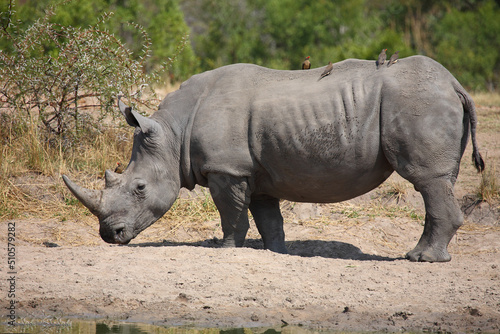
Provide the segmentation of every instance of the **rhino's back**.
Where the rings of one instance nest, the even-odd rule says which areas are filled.
[[[429,83],[425,78],[428,74],[413,70],[417,64],[424,63],[424,67],[440,65],[425,57],[410,57],[391,67],[377,70],[374,61],[348,60],[335,64],[331,75],[317,81],[324,68],[305,71],[280,71],[247,64],[230,65],[195,77],[197,83],[204,87],[193,111],[194,115],[190,138],[191,164],[197,182],[204,184],[207,173],[216,172],[249,177],[254,183],[255,192],[298,201],[331,202],[344,200],[361,194],[372,189],[385,180],[391,173],[392,169],[385,157],[380,143],[381,135],[381,107],[387,83],[395,90],[394,80],[402,76],[410,82],[420,82],[419,86],[401,88],[401,92],[412,96],[411,89],[428,89]],[[383,111],[386,117],[396,115],[400,102],[387,106]],[[398,92],[393,91],[391,99],[397,99]],[[446,81],[439,77],[438,83]]]

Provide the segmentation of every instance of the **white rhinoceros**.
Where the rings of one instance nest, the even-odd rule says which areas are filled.
[[[476,112],[472,99],[459,83],[443,66],[427,57],[413,56],[399,60],[394,66],[377,68],[375,61],[349,59],[335,64],[330,75],[317,81],[324,68],[302,71],[280,71],[249,64],[234,64],[193,76],[163,100],[158,111],[148,119],[119,101],[119,106],[128,123],[136,128],[131,159],[123,175],[106,170],[104,191],[83,189],[63,176],[65,182],[74,195],[99,218],[101,237],[107,242],[125,244],[167,212],[177,197],[181,186],[191,189],[197,184],[208,187],[220,213],[225,246],[242,246],[249,226],[248,208],[252,213],[266,249],[286,253],[283,219],[280,212],[279,199],[302,202],[337,202],[347,200],[370,191],[386,180],[394,170],[413,184],[423,197],[426,211],[425,226],[420,241],[406,256],[413,261],[450,261],[447,245],[464,220],[452,190],[459,171],[459,165],[471,131],[475,166],[480,171],[485,168],[476,143]]]

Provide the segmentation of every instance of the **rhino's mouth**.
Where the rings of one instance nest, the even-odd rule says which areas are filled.
[[[128,237],[124,227],[116,229],[115,234],[115,240],[117,240],[119,244],[128,244],[133,237]]]
[[[126,224],[122,223],[114,224],[114,225],[110,226],[106,224],[101,224],[100,233],[101,238],[107,243],[116,244],[128,244],[135,236],[126,228]]]

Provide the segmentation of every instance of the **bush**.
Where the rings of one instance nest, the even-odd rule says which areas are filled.
[[[120,91],[134,103],[151,108],[156,107],[157,98],[151,86],[159,80],[160,74],[174,62],[186,43],[184,38],[173,55],[156,71],[147,74],[144,68],[146,60],[150,56],[152,43],[147,33],[141,26],[130,23],[129,26],[139,32],[143,39],[143,48],[140,54],[139,60],[135,60],[132,54],[121,41],[102,27],[112,14],[104,14],[97,23],[86,28],[66,26],[50,22],[50,18],[55,14],[57,7],[49,7],[43,16],[22,32],[17,30],[14,7],[11,0],[7,10],[1,13],[1,37],[10,47],[10,52],[0,51],[0,76],[2,80],[0,88],[0,108],[15,113],[23,120],[38,123],[45,134],[73,140],[81,137],[93,128],[97,128],[103,118],[116,113],[116,97]],[[148,98],[142,93],[149,91]]]

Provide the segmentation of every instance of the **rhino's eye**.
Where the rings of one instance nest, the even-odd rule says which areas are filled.
[[[144,195],[144,191],[146,187],[146,182],[142,180],[136,180],[135,184],[134,185],[133,192],[138,196],[142,196]]]

